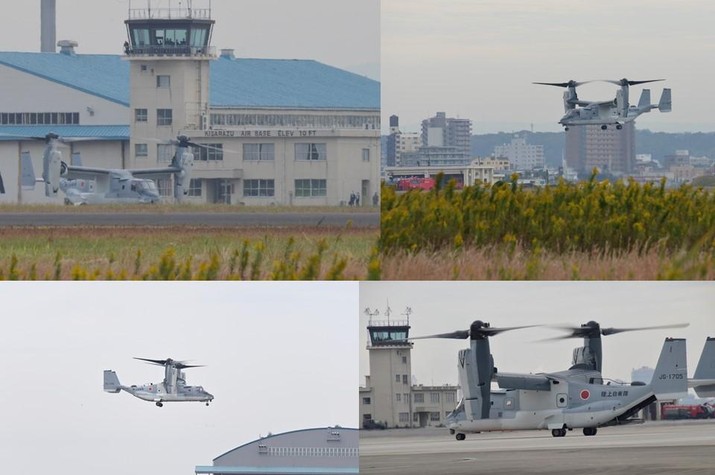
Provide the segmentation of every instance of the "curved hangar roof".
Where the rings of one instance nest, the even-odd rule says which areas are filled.
[[[380,109],[380,82],[312,60],[238,59],[222,57],[210,63],[210,101],[212,107],[259,108]],[[129,106],[129,62],[116,55],[13,52],[0,52],[0,64],[124,105]]]
[[[343,475],[359,473],[359,430],[350,428],[329,427],[299,430],[265,437],[235,448],[215,458],[212,466],[196,466],[195,474],[205,474],[226,475],[230,474],[263,475],[276,475],[297,474],[304,475]]]

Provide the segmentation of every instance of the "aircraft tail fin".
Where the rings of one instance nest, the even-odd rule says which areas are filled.
[[[651,102],[651,93],[650,89],[643,89],[638,103],[638,109],[643,110],[650,110]]]
[[[706,341],[694,374],[693,386],[698,397],[715,397],[715,337],[708,337]]]
[[[21,185],[23,188],[34,189],[35,183],[39,180],[37,180],[32,162],[31,156],[29,151],[25,151],[21,153],[20,161],[21,159]]]
[[[103,387],[104,391],[112,393],[117,393],[121,391],[121,386],[119,380],[115,371],[111,370],[104,370],[104,385]]]
[[[687,395],[687,371],[686,348],[686,340],[681,338],[666,338],[651,381],[651,386],[656,396],[659,400],[668,399],[675,399]]]
[[[671,88],[664,88],[658,106],[659,112],[670,112],[672,109],[671,92]]]
[[[194,160],[194,156],[190,148],[188,147],[178,147],[176,155],[174,158],[172,165],[180,170],[174,175],[174,188],[175,200],[180,201],[186,195],[188,194],[193,168]]]
[[[0,173],[0,194],[5,194],[5,190],[3,181],[2,176]]]

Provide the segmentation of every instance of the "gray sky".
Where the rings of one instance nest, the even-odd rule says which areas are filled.
[[[532,123],[535,131],[560,131],[558,121],[563,114],[562,89],[530,84],[534,82],[565,82],[569,80],[620,79],[640,80],[666,78],[665,82],[651,84],[652,102],[658,102],[663,86],[672,88],[673,112],[665,114],[654,111],[637,119],[637,128],[658,131],[715,131],[715,116],[711,107],[715,96],[715,66],[710,59],[715,55],[715,30],[711,27],[715,12],[715,3],[704,0],[677,2],[670,0],[601,1],[567,0],[382,0],[382,93],[383,129],[387,130],[389,114],[399,114],[402,131],[418,131],[421,120],[444,110],[448,116],[472,119],[474,134],[529,129]],[[615,97],[616,85],[590,84],[578,89],[580,98],[588,100],[607,100]],[[637,102],[642,86],[631,88],[631,102]]]
[[[192,474],[195,465],[210,465],[216,456],[268,433],[332,425],[357,427],[357,394],[354,383],[357,371],[358,283],[196,283],[4,283],[1,289],[4,316],[0,334],[0,360],[3,364],[0,404],[4,409],[0,429],[0,457],[4,473],[51,473],[59,470],[65,473],[124,475],[132,473]],[[159,382],[163,377],[163,368],[131,359],[135,356],[159,359],[170,357],[208,366],[186,370],[187,384],[202,386],[216,397],[209,408],[201,403],[166,403],[162,409],[123,392],[115,395],[102,391],[102,370],[114,369],[123,385]]]
[[[219,48],[234,48],[237,57],[293,59],[312,59],[377,79],[379,75],[380,47],[379,0],[216,0],[212,0],[212,14],[215,21],[213,45]],[[78,53],[121,54],[126,35],[125,20],[128,14],[129,0],[57,0],[57,39],[72,39],[79,42]],[[40,51],[40,0],[13,2],[12,13],[0,16],[0,44],[3,51]],[[186,5],[186,0],[150,0],[153,8]],[[132,0],[132,8],[146,7],[146,0]],[[208,0],[194,0],[194,8],[208,4]]]
[[[543,324],[562,324],[577,326],[594,319],[604,327],[634,327],[689,322],[689,327],[683,329],[655,330],[611,335],[603,339],[603,373],[605,377],[630,381],[632,369],[644,366],[655,367],[665,337],[687,338],[688,374],[692,376],[706,337],[715,335],[715,283],[711,282],[378,282],[360,282],[360,384],[364,386],[364,375],[368,373],[367,328],[368,316],[363,313],[366,307],[379,310],[383,321],[388,299],[393,319],[404,319],[402,314],[407,306],[412,308],[410,336],[420,336],[468,329],[471,322],[478,319],[491,323],[495,327]],[[506,372],[546,372],[567,369],[571,363],[572,349],[582,345],[582,338],[546,342],[538,341],[564,334],[551,328],[532,328],[503,333],[490,340],[496,368]],[[412,353],[412,371],[419,384],[457,384],[457,350],[470,346],[467,340],[428,339],[415,341]]]

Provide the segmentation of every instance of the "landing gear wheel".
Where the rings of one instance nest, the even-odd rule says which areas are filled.
[[[209,406],[209,402],[206,402],[206,406]]]
[[[156,402],[156,406],[161,407],[163,407],[163,403],[161,402]]]
[[[595,428],[584,428],[583,430],[583,434],[586,436],[595,436],[597,432],[597,428],[593,427]]]
[[[601,130],[607,130],[607,125],[603,124],[605,125],[601,125]]]
[[[564,437],[566,434],[566,429],[560,428],[562,429],[553,429],[552,432],[552,436],[555,437]]]
[[[623,128],[622,124],[617,124],[616,127],[617,130],[621,130]]]
[[[461,433],[457,433],[455,437],[456,437],[456,440],[460,441],[465,440],[466,436],[465,434]]]

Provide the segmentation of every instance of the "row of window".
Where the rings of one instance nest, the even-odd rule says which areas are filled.
[[[295,197],[323,197],[327,195],[327,179],[296,179],[294,182]],[[246,179],[243,183],[243,197],[275,197],[275,179]],[[202,196],[202,179],[192,179],[189,184],[188,195],[196,197]]]
[[[254,114],[244,115],[234,114],[228,115],[229,117],[238,116],[245,117],[245,119],[235,123],[231,121],[224,123],[214,123],[213,119],[216,114],[212,114],[212,125],[230,125],[264,127],[291,127],[314,128],[350,128],[379,129],[379,120],[376,128],[369,118],[358,116],[361,121],[360,125],[352,124],[353,120],[338,121],[342,123],[328,123],[330,120],[307,120],[307,118],[319,119],[324,116],[286,116],[289,117],[301,117],[304,119],[290,121],[286,120],[279,124],[267,123],[257,119],[264,116]],[[172,115],[172,109],[157,109],[157,125],[171,125]],[[135,122],[148,122],[148,109],[144,108],[135,108]],[[161,75],[157,77],[157,87],[162,88],[166,88],[170,87],[170,77]],[[347,116],[330,116],[336,118],[344,118]],[[228,117],[223,115],[218,115],[218,117]]]
[[[268,455],[279,456],[330,457],[357,457],[359,454],[359,449],[355,447],[268,447],[264,445],[259,445],[259,453]]]
[[[396,393],[396,402],[402,402],[409,403],[410,394],[408,393]],[[430,402],[436,404],[440,402],[440,393],[436,392],[430,392]],[[455,393],[451,392],[446,392],[444,398],[446,403],[455,403]],[[415,392],[417,393],[413,393],[413,398],[415,403],[424,403],[424,393],[419,393]],[[362,400],[363,405],[371,405],[371,397],[363,397]]]
[[[21,112],[19,113],[0,113],[0,125],[78,125],[80,121],[78,112]]]
[[[299,127],[325,129],[337,128],[342,129],[365,129],[380,130],[380,116],[352,115],[335,115],[327,114],[323,115],[297,114],[225,113],[211,113],[209,122],[214,126],[245,126],[268,127]]]
[[[271,143],[252,143],[243,145],[243,161],[270,161],[275,160],[275,145]],[[327,161],[327,143],[295,143],[295,160]],[[222,161],[224,157],[223,143],[207,143],[192,147],[195,161]],[[171,161],[174,151],[174,146],[169,144],[159,144],[157,150],[158,162],[162,163]],[[148,144],[135,144],[135,157],[148,157]],[[370,149],[362,149],[362,161],[370,161]]]
[[[409,412],[400,412],[398,415],[400,423],[409,423]],[[436,422],[440,421],[440,412],[430,412],[429,417],[430,421]],[[368,421],[372,420],[372,414],[363,414],[363,420]],[[413,422],[419,422],[419,413],[413,413]],[[451,413],[447,410],[444,414],[445,418]]]
[[[173,119],[173,113],[172,109],[157,109],[157,126],[167,126],[172,125]],[[142,108],[135,108],[135,122],[148,122],[148,109]]]

